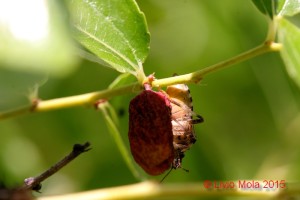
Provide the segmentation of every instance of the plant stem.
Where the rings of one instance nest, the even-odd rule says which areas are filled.
[[[109,111],[107,110],[111,109],[111,112],[114,112],[115,112],[113,108],[108,102],[104,102],[99,104],[98,107],[101,111],[106,122],[110,132],[113,137],[120,152],[123,158],[129,169],[137,180],[142,181],[140,180],[145,180],[145,176],[144,178],[139,172],[135,166],[134,162],[126,146],[116,125],[117,124],[115,120],[117,120],[118,119],[113,120],[111,116],[113,114],[111,113],[109,115]]]
[[[113,199],[115,200],[120,199],[131,199],[152,199],[166,197],[170,198],[171,197],[177,198],[180,197],[192,197],[190,196],[199,197],[244,197],[268,198],[272,199],[275,197],[280,198],[280,197],[291,198],[295,195],[300,195],[299,183],[293,184],[288,184],[287,188],[283,189],[276,188],[270,189],[256,188],[238,188],[238,181],[235,181],[235,188],[224,188],[222,189],[211,187],[208,189],[204,187],[204,183],[184,183],[179,184],[175,183],[171,184],[161,184],[154,182],[148,181],[139,183],[130,185],[116,187],[112,188],[100,189],[95,190],[57,196],[43,197],[37,199],[40,200],[97,200],[106,199],[106,200]]]
[[[115,96],[141,91],[143,87],[137,82],[132,84],[117,88],[104,90],[95,92],[72,96],[42,101],[43,100],[37,101],[30,105],[9,111],[0,113],[0,120],[32,112],[41,112],[65,108],[80,106],[89,106],[93,104],[100,99],[109,99]],[[175,84],[186,83],[197,83],[207,75],[211,73],[227,67],[241,62],[262,54],[273,51],[279,51],[281,48],[281,44],[276,43],[267,41],[257,47],[243,53],[235,57],[205,68],[188,74],[172,77],[161,79],[154,80],[152,83],[152,87],[161,87]]]
[[[276,43],[268,41],[256,47],[238,55],[234,57],[216,64],[194,72],[188,74],[157,80],[153,81],[152,86],[155,87],[160,87],[174,84],[185,83],[196,83],[200,81],[206,75],[210,73],[215,72],[219,70],[244,61],[262,54],[273,51],[279,51],[281,48],[281,44]]]
[[[102,99],[108,99],[115,96],[120,95],[126,94],[139,91],[142,89],[141,85],[137,83],[132,84],[121,87],[113,89],[108,89],[100,91],[73,96],[54,99],[42,101],[42,100],[37,101],[34,105],[30,105],[19,108],[5,112],[0,113],[0,120],[32,112],[42,112],[59,109],[80,106],[89,106],[96,102],[97,100]]]
[[[0,120],[3,119],[5,119],[17,116],[24,114],[26,114],[32,112],[34,110],[32,105],[28,105],[30,106],[24,106],[11,110],[9,110],[5,112],[0,113]]]
[[[41,182],[48,178],[54,174],[73,160],[81,154],[90,150],[90,144],[91,143],[87,142],[83,144],[75,144],[73,147],[72,151],[65,157],[47,170],[41,174],[35,177],[30,177],[26,179],[25,180],[22,189],[30,189],[39,191],[41,186]],[[33,189],[36,188],[37,186],[37,189]]]

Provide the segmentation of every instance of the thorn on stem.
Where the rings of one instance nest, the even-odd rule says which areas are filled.
[[[34,112],[36,109],[38,105],[41,100],[42,99],[36,98],[32,100],[31,103],[30,112]]]
[[[108,99],[100,99],[94,103],[94,107],[97,111],[99,108],[100,104],[102,104],[108,101],[106,100]]]

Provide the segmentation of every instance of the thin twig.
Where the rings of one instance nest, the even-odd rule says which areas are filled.
[[[249,59],[268,52],[278,51],[280,50],[282,46],[281,44],[268,41],[267,41],[262,44],[254,48],[240,54],[234,57],[218,63],[194,72],[188,74],[180,75],[163,79],[156,80],[152,82],[152,87],[160,87],[174,84],[187,83],[197,83],[201,80],[207,75],[209,74],[236,64],[240,63]]]
[[[90,150],[90,148],[88,148],[90,145],[89,141],[84,144],[76,144],[73,146],[73,150],[65,157],[57,163],[41,174],[35,177],[30,177],[25,179],[24,182],[22,189],[25,189],[39,190],[41,186],[41,182],[51,176],[62,168],[73,160],[78,156],[81,154]]]
[[[34,112],[41,112],[66,108],[80,106],[87,106],[92,105],[99,99],[109,99],[115,96],[117,96],[131,93],[141,91],[143,88],[140,83],[136,82],[134,83],[117,88],[104,90],[95,92],[72,96],[42,101],[43,100],[38,101],[37,104],[34,104],[12,110],[0,113],[0,120],[5,119],[23,114]],[[216,64],[191,73],[167,78],[154,80],[152,83],[152,87],[162,87],[175,84],[184,83],[196,83],[200,81],[206,75],[219,70],[227,67],[247,60],[254,57],[268,52],[277,51],[281,50],[281,44],[275,43],[271,41],[267,41],[262,44],[250,50],[240,54],[232,58]]]

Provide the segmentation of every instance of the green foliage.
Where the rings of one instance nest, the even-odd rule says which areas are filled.
[[[285,64],[285,66],[290,76],[298,85],[300,88],[300,28],[295,25],[289,20],[284,18],[278,17],[278,41],[284,45],[280,53]],[[287,0],[281,2],[282,6],[279,12],[279,16],[286,16],[290,17],[295,15],[300,12],[300,0]]]
[[[280,0],[279,2],[280,4],[279,9],[280,7],[279,12],[280,10],[279,15],[286,16],[291,16],[295,15],[300,12],[300,1],[298,0]]]
[[[293,24],[287,19],[283,18],[289,16],[293,16],[300,12],[300,0],[266,0],[268,1],[260,0],[253,0],[253,2],[256,6],[263,14],[267,14],[272,18],[278,12],[278,16],[270,23],[278,23],[278,41],[284,46],[280,52],[280,56],[281,55],[286,67],[289,74],[292,79],[300,86],[300,28]],[[270,31],[276,31],[275,29]]]
[[[276,10],[278,2],[278,0],[252,0],[252,1],[260,11],[261,12],[266,15],[268,15],[272,20],[273,18],[276,14]]]
[[[9,106],[16,106],[26,104],[16,101],[26,96],[29,88],[36,85],[41,86],[38,98],[49,99],[105,89],[107,93],[112,90],[136,81],[135,76],[144,76],[143,65],[148,74],[155,72],[156,77],[170,77],[173,73],[184,74],[195,71],[254,47],[261,42],[265,35],[267,24],[251,3],[255,4],[260,12],[267,16],[273,38],[272,43],[282,42],[281,54],[272,54],[258,57],[235,68],[230,68],[201,81],[199,85],[190,85],[195,111],[205,117],[205,123],[195,126],[198,142],[187,152],[182,167],[190,169],[190,174],[180,170],[172,171],[166,182],[188,181],[249,179],[257,178],[262,179],[268,178],[272,179],[299,180],[300,100],[299,89],[293,86],[283,70],[285,66],[295,82],[300,86],[300,36],[299,29],[288,16],[296,17],[300,7],[298,0],[260,0],[246,1],[241,4],[240,0],[208,1],[188,0],[138,1],[139,8],[134,0],[79,0],[67,1],[68,10],[55,1],[48,0],[56,6],[48,12],[50,21],[46,26],[51,30],[45,44],[38,45],[21,41],[3,31],[3,23],[0,27],[0,56],[1,66],[9,66],[0,70],[0,108],[4,110]],[[63,171],[47,180],[43,195],[62,193],[109,186],[121,185],[136,181],[131,172],[137,176],[128,153],[128,106],[133,94],[109,99],[109,103],[100,108],[104,116],[99,118],[99,113],[80,108],[37,114],[5,121],[1,121],[0,131],[2,135],[0,142],[0,170],[15,182],[39,172],[51,165],[75,143],[90,141],[93,149]],[[35,76],[27,65],[38,68],[44,72],[52,71],[62,76],[72,71],[78,58],[73,56],[76,52],[72,42],[73,37],[88,51],[86,58],[92,60],[90,54],[122,74],[116,79],[117,73],[84,60],[72,76],[56,79],[50,76],[49,81],[43,85],[45,77]],[[62,17],[69,11],[71,18],[71,24],[67,24]],[[148,26],[151,31],[151,54],[147,59],[150,37],[148,31]],[[26,73],[12,71],[17,68],[22,68]],[[146,13],[148,24],[140,8]],[[136,93],[134,88],[127,93]],[[107,131],[111,131],[114,141]],[[25,163],[23,169],[18,168]]]
[[[141,69],[143,63],[148,55],[149,47],[149,35],[144,15],[142,14],[134,0],[125,0],[121,1],[117,0],[105,0],[99,1],[95,0],[89,1],[79,0],[70,2],[70,11],[73,19],[74,31],[76,39],[90,51],[98,56],[116,70],[123,73],[128,72],[137,76]]]
[[[273,16],[278,15],[276,14],[283,16],[291,16],[295,15],[300,12],[300,1],[298,0],[252,0],[252,1],[259,10],[261,12],[266,15],[268,15],[272,20],[273,18]]]
[[[133,83],[134,81],[135,80],[131,77],[129,73],[125,73],[121,74],[110,84],[108,88],[111,89],[123,86],[127,84]]]
[[[283,48],[280,52],[288,72],[290,76],[298,85],[300,88],[300,29],[287,20],[283,18],[284,19],[280,19],[279,24],[278,38],[279,42],[283,44]]]
[[[33,1],[19,1],[17,6],[15,1],[2,1],[0,5],[0,67],[4,67],[21,71],[30,72],[36,72],[53,75],[61,77],[67,75],[74,70],[77,64],[78,58],[74,56],[73,51],[72,40],[69,34],[68,25],[64,17],[64,10],[61,4],[57,1],[40,1],[37,3]]]

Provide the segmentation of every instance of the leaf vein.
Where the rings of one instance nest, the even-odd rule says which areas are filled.
[[[75,25],[75,29],[76,28],[80,31],[87,35],[87,36],[91,38],[97,42],[104,46],[112,52],[117,55],[124,61],[130,65],[133,69],[137,69],[139,67],[132,62],[126,57],[121,53],[119,52],[108,44],[98,38],[94,35],[93,35],[87,31],[83,29],[79,26]]]

